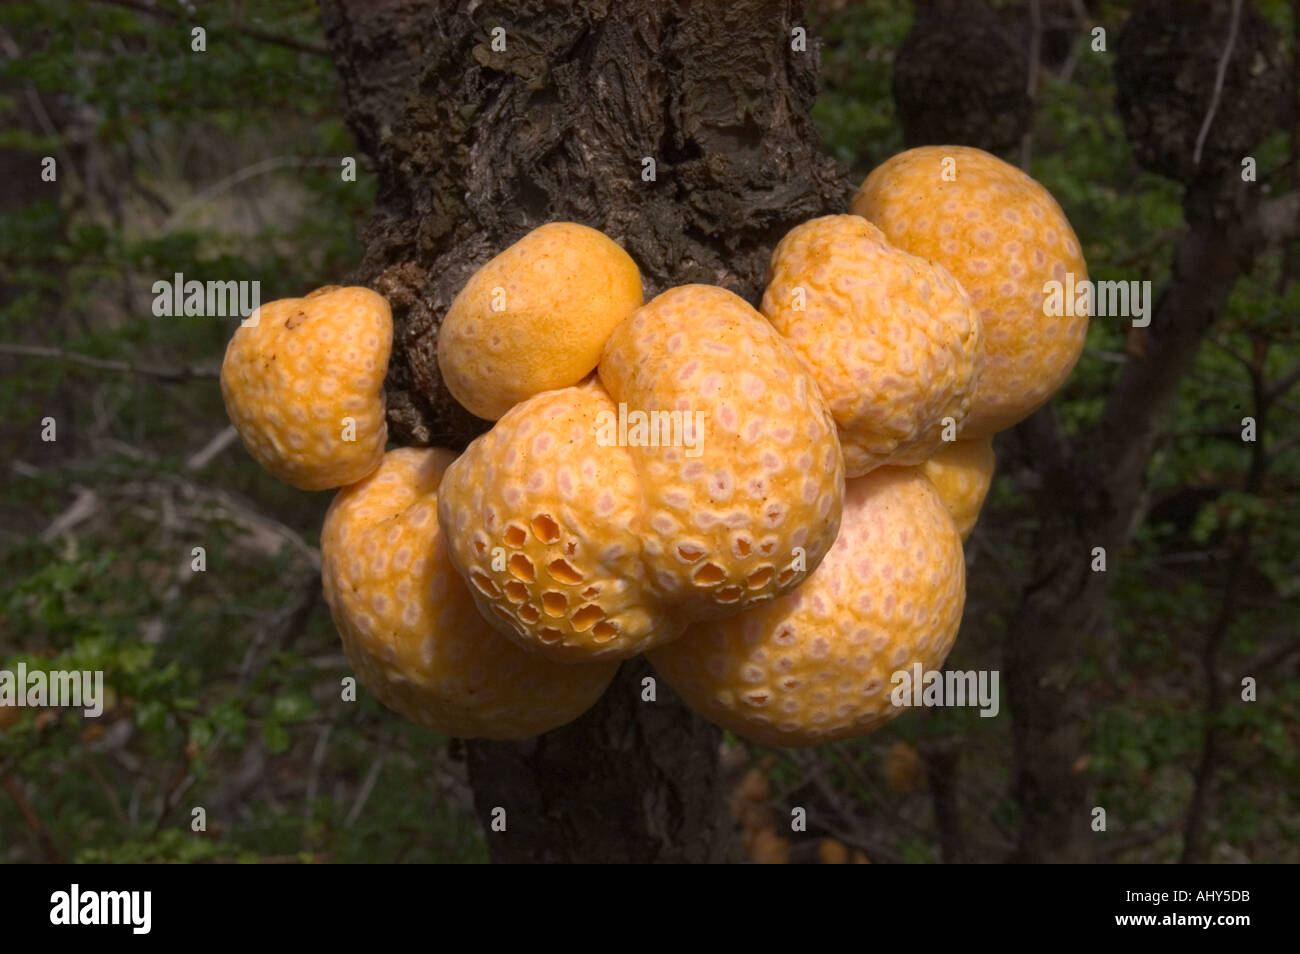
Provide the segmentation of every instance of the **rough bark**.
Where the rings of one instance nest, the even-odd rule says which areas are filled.
[[[730,0],[726,3],[642,0],[459,2],[322,0],[322,21],[344,84],[348,122],[378,168],[379,188],[376,212],[364,236],[368,253],[355,279],[378,289],[393,303],[397,334],[388,391],[391,432],[402,443],[461,447],[489,425],[455,406],[440,381],[436,361],[437,327],[450,302],[476,267],[533,228],[547,221],[573,220],[602,230],[625,246],[641,268],[647,296],[686,282],[714,282],[757,303],[771,247],[794,223],[844,208],[851,185],[821,151],[809,114],[816,88],[817,50],[793,51],[790,33],[803,17],[799,0]],[[704,860],[717,857],[720,830],[716,732],[668,697],[661,683],[657,703],[640,703],[640,664],[628,664],[601,705],[572,725],[526,745],[471,744],[469,755],[479,808],[507,807],[507,833],[488,833],[494,860]],[[495,29],[504,30],[505,51],[492,48]],[[655,180],[642,178],[647,157],[655,162]]]
[[[469,770],[478,815],[487,820],[498,805],[507,809],[505,831],[487,830],[488,847],[494,860],[517,862],[717,862],[725,859],[729,822],[717,756],[721,733],[707,721],[694,716],[663,682],[657,683],[655,703],[642,702],[643,680],[654,673],[641,659],[625,663],[611,687],[595,708],[573,725],[525,743],[478,742],[468,745]]]
[[[1242,158],[1277,128],[1286,128],[1288,60],[1279,36],[1249,1],[1241,3],[1234,20],[1232,0],[1148,0],[1136,8],[1117,36],[1115,76],[1117,87],[1116,106],[1135,158],[1143,167],[1181,182],[1220,178],[1239,169]],[[1217,66],[1229,37],[1233,41],[1216,103]],[[1213,110],[1211,126],[1203,132],[1204,119]]]
[[[988,0],[917,0],[913,25],[896,54],[893,76],[893,94],[906,146],[961,144],[1000,154],[1017,146],[1032,123],[1033,105],[1027,89],[1028,64],[1027,47],[1002,22]]]

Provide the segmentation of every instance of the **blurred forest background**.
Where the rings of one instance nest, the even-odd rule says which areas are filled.
[[[346,280],[363,253],[356,237],[374,201],[375,180],[342,119],[342,95],[313,4],[302,0],[203,3],[201,20],[178,3],[40,1],[0,5],[0,668],[105,669],[111,698],[98,721],[69,710],[0,711],[0,861],[486,861],[460,745],[407,723],[363,693],[360,705],[339,705],[339,679],[351,673],[319,591],[317,536],[330,495],[293,492],[256,467],[229,430],[215,377],[234,319],[153,316],[151,285],[178,272],[202,280],[260,280],[263,302]],[[1132,543],[1108,557],[1104,619],[1061,684],[1085,713],[1075,771],[1109,819],[1097,856],[1112,861],[1178,861],[1194,839],[1192,860],[1300,862],[1300,506],[1300,242],[1255,260],[1197,353],[1151,456]],[[1004,685],[1000,717],[984,720],[975,708],[911,712],[865,739],[807,751],[765,750],[728,738],[724,758],[733,788],[734,860],[997,861],[1013,852],[1020,822],[1012,755],[1014,724]],[[1032,136],[1009,147],[1059,199],[1082,241],[1093,279],[1166,281],[1184,219],[1183,184],[1140,167],[1116,106],[1115,43],[1133,4],[1044,2]],[[894,96],[895,59],[914,23],[911,2],[819,0],[808,13],[809,36],[821,46],[823,87],[813,112],[828,150],[858,178],[905,145]],[[1001,669],[1009,621],[1034,570],[1044,468],[1027,440],[999,437],[999,474],[968,552],[968,606],[949,668]],[[1094,319],[1083,358],[1054,407],[1067,438],[1097,423],[1124,364],[1144,346],[1125,321]],[[1289,123],[1275,120],[1253,149],[1263,188],[1300,189],[1294,81]],[[1261,0],[1251,5],[1273,29],[1295,78],[1300,3]],[[806,835],[788,831],[791,806],[814,806]],[[190,25],[207,27],[208,53],[190,54]],[[1241,676],[1258,680],[1258,702],[1239,702]],[[57,182],[40,181],[41,157],[58,158]],[[207,833],[190,832],[191,807],[207,809]],[[342,156],[358,159],[357,182],[341,181]],[[1107,27],[1107,52],[1091,50],[1093,25]],[[191,571],[192,547],[205,547],[207,572]],[[999,4],[1014,31],[1025,4]],[[1257,441],[1241,440],[1245,416],[1257,420]],[[57,441],[41,440],[43,418],[56,419]]]

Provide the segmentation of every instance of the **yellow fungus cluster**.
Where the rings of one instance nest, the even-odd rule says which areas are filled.
[[[957,635],[966,598],[962,542],[974,527],[994,472],[992,434],[1028,416],[1065,380],[1081,349],[1087,316],[1050,317],[1042,307],[1045,282],[1087,277],[1076,237],[1044,187],[989,154],[961,147],[924,147],[894,157],[869,175],[847,213],[816,218],[793,229],[774,250],[760,309],[720,287],[687,284],[645,300],[634,260],[613,239],[585,226],[558,221],[536,229],[471,275],[440,325],[437,360],[450,394],[494,425],[463,452],[399,447],[388,452],[382,389],[394,330],[386,301],[366,288],[330,288],[264,306],[235,333],[222,368],[222,390],[232,420],[251,454],[270,471],[300,489],[340,488],[325,520],[321,549],[325,596],[360,680],[388,706],[435,731],[460,737],[525,738],[582,715],[609,685],[620,659],[643,653],[692,708],[745,738],[774,745],[812,745],[869,732],[899,713],[890,695],[895,672],[941,667]]]

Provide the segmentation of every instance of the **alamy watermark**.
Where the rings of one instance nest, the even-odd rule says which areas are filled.
[[[919,661],[908,670],[896,670],[891,677],[893,688],[890,698],[895,707],[952,707],[979,706],[981,717],[996,717],[1000,709],[999,694],[999,671],[924,670]]]
[[[245,319],[243,323],[256,326],[258,319],[257,310],[260,306],[260,281],[210,281],[186,280],[181,272],[176,272],[170,282],[162,279],[152,284],[154,297],[152,306],[153,314],[159,317],[239,317]]]
[[[103,712],[104,702],[103,671],[84,671],[28,669],[25,663],[19,663],[16,671],[0,670],[0,707],[53,707],[82,708],[86,718],[98,718]]]
[[[82,890],[79,884],[73,883],[68,891],[57,891],[51,894],[50,924],[58,926],[88,925],[92,926],[121,925],[130,926],[134,934],[141,935],[151,933],[152,892],[147,890],[117,891],[104,891]]]
[[[1076,281],[1074,273],[1066,272],[1064,281],[1050,280],[1043,285],[1043,311],[1047,317],[1079,316],[1132,318],[1133,327],[1143,328],[1149,325],[1152,305],[1152,283],[1148,281]]]
[[[616,413],[608,410],[598,412],[596,420],[596,440],[601,447],[683,447],[687,458],[698,458],[702,452],[705,415],[703,411],[628,410],[626,403],[620,402]]]

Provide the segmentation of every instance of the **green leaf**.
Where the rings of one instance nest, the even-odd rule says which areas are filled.
[[[290,745],[290,737],[284,726],[278,721],[269,718],[263,722],[263,735],[268,751],[274,754],[282,754],[287,751]]]

